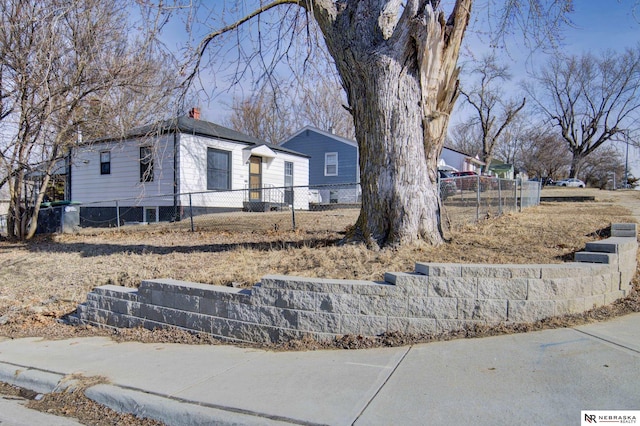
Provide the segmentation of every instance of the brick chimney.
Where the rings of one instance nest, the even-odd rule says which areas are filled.
[[[196,107],[193,107],[189,112],[189,118],[194,118],[192,119],[199,120],[200,118],[200,109]]]

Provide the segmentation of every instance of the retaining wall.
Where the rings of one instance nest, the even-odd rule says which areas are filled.
[[[108,285],[95,288],[77,310],[77,318],[83,323],[116,327],[143,327],[151,329],[170,326],[208,333],[224,339],[255,342],[274,342],[307,336],[323,341],[347,334],[374,336],[385,332],[422,333],[431,334],[462,329],[473,324],[525,323],[559,315],[582,312],[626,296],[631,289],[631,281],[636,271],[637,235],[636,224],[613,224],[611,238],[588,243],[584,251],[575,254],[575,263],[536,265],[496,265],[417,263],[413,273],[387,273],[383,282],[325,279],[269,275],[251,289],[240,289],[163,279],[143,281],[138,289]]]

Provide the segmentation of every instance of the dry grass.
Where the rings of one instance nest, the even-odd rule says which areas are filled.
[[[219,285],[251,286],[267,274],[284,274],[319,277],[378,280],[388,271],[411,271],[416,261],[467,263],[556,263],[566,261],[588,241],[599,238],[612,222],[636,221],[625,205],[640,204],[640,193],[574,190],[570,193],[595,193],[598,202],[576,203],[549,203],[517,213],[487,220],[475,225],[466,225],[453,230],[451,242],[439,247],[416,246],[395,250],[372,251],[361,245],[337,245],[342,233],[329,231],[328,226],[341,231],[355,220],[358,212],[347,210],[300,214],[297,231],[286,231],[284,226],[274,227],[271,214],[257,214],[226,222],[225,228],[190,230],[162,225],[121,230],[85,230],[80,234],[43,237],[27,243],[0,242],[0,335],[20,335],[20,331],[44,335],[54,333],[51,328],[53,321],[74,310],[93,287],[110,284],[136,287],[142,279],[169,278]],[[251,218],[255,224],[253,228],[247,224]],[[545,189],[545,194],[560,190]],[[96,333],[89,328],[86,333]]]
[[[89,399],[84,395],[83,390],[88,387],[101,381],[94,378],[85,378],[82,382],[83,386],[62,392],[40,395],[36,392],[0,382],[0,394],[4,398],[20,401],[28,408],[37,410],[52,415],[75,418],[81,424],[96,426],[162,426],[163,423],[149,419],[140,418],[130,414],[116,412]]]

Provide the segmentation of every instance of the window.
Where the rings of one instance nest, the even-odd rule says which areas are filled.
[[[104,151],[100,152],[100,173],[101,175],[110,174],[110,151]]]
[[[284,182],[285,188],[284,193],[285,201],[284,199],[286,205],[293,205],[293,172],[294,166],[293,162],[284,162],[285,170]]]
[[[293,162],[286,162],[284,163],[285,167],[284,184],[285,187],[289,187],[293,186]]]
[[[153,153],[151,147],[146,146],[140,148],[140,182],[152,182],[154,178],[153,161]]]
[[[207,190],[226,190],[231,189],[231,152],[211,148],[207,148]]]
[[[338,153],[333,152],[331,153],[325,153],[325,176],[338,176]]]
[[[145,207],[144,211],[145,213],[144,221],[148,223],[158,222],[158,210],[160,210],[156,207]]]

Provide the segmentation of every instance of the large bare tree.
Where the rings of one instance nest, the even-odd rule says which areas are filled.
[[[359,219],[347,239],[362,240],[372,246],[390,246],[421,241],[436,244],[443,242],[443,225],[440,219],[441,206],[437,191],[437,160],[442,149],[450,114],[458,93],[458,58],[461,44],[471,15],[472,0],[456,0],[446,15],[438,0],[275,0],[209,34],[198,47],[197,55],[199,59],[212,41],[275,8],[298,8],[318,25],[326,48],[334,62],[354,121],[356,139],[359,145],[362,194],[362,206]],[[523,11],[528,20],[543,20],[554,23],[548,8],[562,15],[570,10],[570,0],[508,0],[503,10],[505,21]],[[197,74],[197,68],[186,80],[193,80]]]
[[[280,86],[274,85],[272,90],[264,89],[245,99],[234,99],[232,107],[232,113],[225,124],[236,130],[274,144],[278,144],[293,132],[295,128],[294,119],[292,115],[292,102]]]
[[[137,122],[150,120],[151,105],[162,107],[170,97],[169,68],[159,60],[152,45],[145,41],[154,39],[135,32],[129,21],[129,4],[118,0],[5,0],[0,6],[0,96],[2,101],[1,126],[4,137],[0,146],[0,186],[7,185],[10,193],[8,232],[11,237],[30,238],[36,231],[39,208],[53,175],[68,166],[70,149],[81,141],[80,134],[84,131],[89,137],[119,134]]]
[[[481,146],[480,159],[485,163],[482,167],[483,172],[488,170],[494,157],[495,151],[502,138],[509,135],[505,132],[519,113],[524,108],[526,101],[525,97],[520,101],[507,98],[502,86],[512,78],[507,66],[498,62],[494,54],[483,57],[471,70],[470,75],[473,77],[477,76],[477,82],[469,84],[468,88],[461,88],[460,92],[474,111],[474,123],[480,128]]]
[[[450,126],[445,144],[449,148],[454,149],[473,157],[479,156],[482,150],[481,137],[478,126],[476,126],[476,121],[474,117],[469,117],[463,121]]]
[[[561,137],[543,126],[536,127],[531,127],[528,135],[524,137],[524,146],[522,159],[522,163],[527,172],[531,176],[536,176],[541,178],[546,177],[557,179],[564,177],[571,163],[571,157],[562,144]]]
[[[225,124],[237,130],[275,144],[282,142],[296,131],[305,126],[309,125],[351,139],[355,137],[352,117],[344,106],[343,91],[331,73],[325,76],[317,75],[311,77],[307,76],[299,80],[298,87],[290,88],[283,84],[269,84],[249,97],[242,99],[234,98],[231,114]]]
[[[535,84],[528,84],[526,88],[542,111],[557,130],[572,156],[569,177],[576,177],[580,172],[586,158],[605,143],[628,131],[638,119],[640,110],[640,46],[619,52],[609,51],[599,56],[588,53],[578,56],[554,57],[542,70],[535,74]]]

